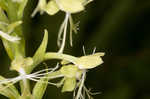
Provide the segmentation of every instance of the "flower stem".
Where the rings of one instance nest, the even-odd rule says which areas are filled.
[[[21,91],[22,91],[22,94],[21,97],[24,97],[25,99],[28,99],[29,97],[31,97],[31,93],[30,93],[30,85],[29,85],[29,81],[26,78],[23,77],[26,75],[26,73],[22,67],[19,72],[20,73],[20,75],[22,77],[22,81],[20,81]],[[25,97],[26,97],[26,98]]]
[[[77,58],[73,56],[65,54],[58,53],[54,52],[49,52],[45,54],[44,59],[44,60],[55,59],[65,60],[70,62],[74,63],[74,62]]]

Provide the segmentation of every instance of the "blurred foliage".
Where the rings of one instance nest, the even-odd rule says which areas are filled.
[[[77,56],[83,55],[82,47],[84,44],[87,54],[90,54],[95,46],[97,47],[97,51],[101,51],[106,53],[106,56],[103,58],[105,63],[100,67],[94,69],[88,73],[86,81],[87,88],[92,88],[94,92],[97,91],[103,92],[100,94],[95,96],[95,99],[150,99],[150,37],[150,1],[148,0],[93,0],[95,1],[87,6],[86,10],[80,13],[73,16],[75,22],[80,21],[80,29],[77,35],[74,34],[73,39],[73,47],[70,47],[69,42],[69,36],[67,41],[68,43],[64,52]],[[57,51],[58,49],[56,43],[58,30],[61,23],[64,17],[64,13],[60,12],[53,16],[50,16],[46,14],[40,15],[39,13],[33,18],[30,17],[33,10],[36,6],[38,0],[29,0],[28,6],[26,7],[24,17],[23,29],[26,41],[26,48],[27,56],[33,56],[36,49],[39,45],[42,39],[43,35],[43,30],[46,28],[49,32],[49,40],[48,47],[47,51]],[[47,98],[56,99],[69,99],[72,97],[72,93],[61,93],[61,90],[53,86],[48,86],[44,99],[49,99]],[[0,49],[0,65],[1,67],[0,74],[9,77],[14,73],[8,71],[10,63],[8,59],[7,55],[5,51],[1,42]],[[0,99],[6,99],[1,96]]]

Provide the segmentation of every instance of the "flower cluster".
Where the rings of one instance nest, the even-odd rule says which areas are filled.
[[[62,87],[62,92],[74,92],[73,98],[78,99],[85,99],[85,92],[89,99],[91,98],[90,94],[92,94],[85,86],[86,73],[91,69],[97,67],[103,63],[102,56],[104,56],[103,52],[94,53],[90,55],[80,56],[82,57],[77,57],[63,53],[64,47],[65,49],[65,44],[67,33],[68,21],[70,24],[70,43],[72,47],[72,34],[73,30],[76,34],[77,30],[76,26],[73,22],[71,15],[80,12],[84,10],[86,5],[92,1],[90,0],[49,0],[47,3],[47,0],[39,0],[38,4],[31,16],[34,17],[37,12],[43,13],[45,12],[51,15],[55,15],[59,10],[65,12],[65,16],[64,20],[61,25],[58,34],[58,39],[57,43],[60,48],[57,52],[46,52],[47,45],[48,41],[48,31],[45,29],[44,34],[43,40],[41,44],[35,53],[32,57],[26,57],[25,55],[24,38],[21,29],[23,11],[28,0],[0,0],[0,36],[2,39],[6,50],[11,60],[11,64],[10,69],[18,72],[18,76],[13,78],[5,78],[0,75],[0,94],[1,94],[11,99],[41,99],[45,92],[48,84],[50,84],[58,87]],[[57,64],[55,68],[48,68],[34,72],[33,71],[38,65],[44,61],[54,59],[61,60]],[[34,87],[31,91],[29,80],[37,82]],[[15,86],[16,82],[20,82],[21,93],[19,92]],[[55,83],[50,80],[54,79],[61,78],[61,81]]]
[[[32,14],[31,16],[33,17],[39,10],[42,15],[43,12],[47,12],[49,15],[53,15],[55,14],[60,10],[64,12],[71,13],[76,13],[84,10],[85,9],[85,5],[86,5],[92,1],[93,0],[50,0],[47,4],[46,0],[39,0],[39,2],[36,8]]]

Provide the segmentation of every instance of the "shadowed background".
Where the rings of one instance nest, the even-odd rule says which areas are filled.
[[[86,10],[78,14],[73,15],[74,22],[80,22],[78,34],[73,36],[73,47],[70,47],[69,42],[69,37],[68,35],[66,47],[64,53],[70,54],[75,56],[79,56],[83,55],[82,48],[84,44],[86,50],[86,54],[91,54],[94,47],[97,47],[97,52],[104,52],[107,54],[103,57],[104,63],[102,65],[89,71],[87,75],[86,84],[87,88],[92,88],[93,92],[101,91],[101,94],[94,96],[97,99],[150,99],[150,36],[150,0],[95,0],[86,7]],[[60,12],[53,16],[50,16],[45,13],[42,15],[38,14],[33,18],[29,17],[36,6],[38,0],[30,0],[25,10],[23,28],[26,39],[26,52],[27,56],[32,56],[40,44],[43,37],[43,33],[44,29],[48,29],[49,33],[49,41],[47,51],[57,51],[58,49],[56,41],[57,41],[57,35],[60,25],[64,18],[64,13]],[[61,89],[59,89],[53,86],[48,86],[48,87],[43,99],[71,99],[73,93],[61,93]],[[1,65],[0,74],[6,77],[10,77],[14,75],[12,71],[11,73],[9,70],[10,61],[8,61],[8,57],[1,42],[0,47],[0,59]],[[5,99],[2,95],[0,99]],[[51,66],[47,63],[49,67]]]

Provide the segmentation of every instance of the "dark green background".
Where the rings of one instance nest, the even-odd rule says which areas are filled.
[[[99,95],[95,95],[95,99],[150,99],[150,32],[150,0],[95,0],[86,7],[86,10],[78,14],[73,15],[75,22],[80,21],[80,24],[78,34],[73,36],[73,47],[71,47],[67,44],[65,49],[65,53],[74,55],[75,56],[79,56],[83,55],[82,48],[84,44],[87,54],[91,54],[94,47],[97,46],[97,51],[101,52],[105,52],[107,54],[103,57],[104,63],[102,65],[89,71],[87,77],[86,82],[86,86],[93,89],[93,91],[98,91],[103,92]],[[53,51],[57,52],[58,48],[56,44],[58,30],[61,23],[64,18],[64,13],[60,12],[53,16],[50,16],[45,13],[42,15],[37,14],[33,19],[30,16],[37,3],[37,0],[29,0],[28,5],[25,10],[23,28],[26,39],[26,48],[27,56],[32,56],[39,45],[41,41],[43,36],[43,32],[45,28],[49,30],[49,41],[47,51]],[[6,53],[4,50],[2,43],[0,45],[0,64],[1,70],[0,74],[6,77],[12,76],[13,72],[10,72],[9,68],[10,62]],[[44,99],[72,99],[72,93],[60,93],[61,89],[56,89],[58,88],[52,86],[48,86]],[[67,39],[67,43],[69,44],[69,39]],[[4,99],[1,96],[0,99]]]

